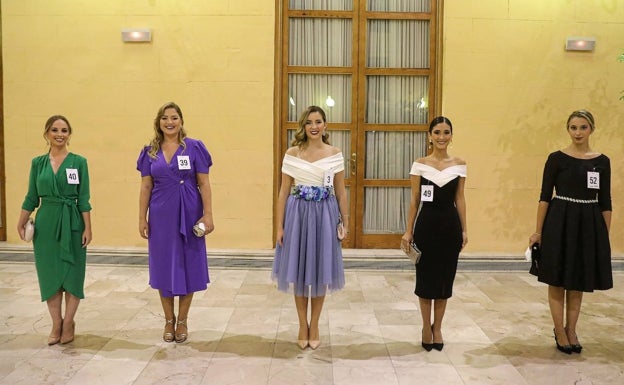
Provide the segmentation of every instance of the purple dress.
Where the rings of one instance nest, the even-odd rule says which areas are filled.
[[[137,170],[141,171],[141,176],[152,176],[153,184],[148,211],[149,235],[148,241],[150,286],[161,291],[164,297],[181,296],[206,289],[209,281],[205,237],[195,237],[192,229],[198,219],[203,216],[203,204],[197,184],[196,173],[208,173],[213,161],[202,141],[185,138],[186,150],[180,145],[168,165],[165,160],[161,149],[154,160],[148,153],[150,146],[146,146],[141,152],[137,161]]]
[[[339,172],[344,170],[344,160],[341,152],[314,162],[310,162],[286,154],[283,161],[282,172],[293,177],[296,186],[292,190],[285,207],[283,245],[276,246],[272,277],[277,283],[278,290],[286,292],[294,292],[295,296],[314,297],[324,296],[327,291],[336,291],[342,289],[345,284],[341,245],[337,237],[337,226],[340,214],[338,204],[332,187],[327,188],[322,185],[325,171]]]

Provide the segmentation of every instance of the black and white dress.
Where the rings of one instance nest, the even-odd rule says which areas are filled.
[[[421,185],[433,185],[433,201],[421,201],[421,206],[415,223],[413,237],[416,244],[422,253],[421,258],[416,268],[416,283],[415,294],[419,297],[427,299],[446,299],[451,297],[459,256],[463,242],[461,221],[455,203],[456,193],[460,177],[466,177],[467,169],[465,165],[455,165],[442,170],[414,161],[410,174],[419,175]]]

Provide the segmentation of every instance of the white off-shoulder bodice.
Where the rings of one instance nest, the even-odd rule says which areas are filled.
[[[410,174],[421,176],[432,182],[438,186],[441,187],[457,177],[467,177],[467,169],[466,165],[454,165],[441,170],[439,170],[431,166],[418,162],[414,162],[411,167]]]
[[[344,159],[342,153],[338,153],[331,156],[320,159],[314,162],[309,162],[300,158],[286,154],[283,159],[282,172],[294,178],[295,185],[323,186],[324,171],[330,171],[337,173],[344,170]]]

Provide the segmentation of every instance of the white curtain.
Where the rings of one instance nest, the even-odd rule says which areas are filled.
[[[388,12],[430,12],[430,0],[367,0],[367,10],[371,11]]]
[[[366,81],[367,98],[365,122],[377,124],[427,124],[429,118],[428,111],[429,79],[425,76],[376,76],[367,76]],[[367,66],[371,68],[429,68],[429,22],[425,20],[369,20],[366,58]],[[426,155],[426,144],[427,134],[423,132],[391,131],[367,132],[366,139],[366,154],[365,177],[369,179],[409,179],[409,171],[412,163],[416,158]],[[406,215],[410,200],[410,189],[402,187],[366,187],[364,193],[364,214],[363,233],[368,234],[401,233],[405,231]],[[424,11],[424,3],[428,7],[428,2],[421,2],[398,0],[385,2],[369,0],[369,9],[380,11]]]
[[[347,19],[297,18],[291,18],[289,22],[289,65],[293,66],[344,67],[351,67],[352,39],[352,21]],[[351,119],[351,94],[352,80],[350,75],[304,74],[290,74],[288,81],[289,102],[288,121],[297,121],[301,112],[311,105],[317,105],[324,109],[330,122],[348,123]]]
[[[349,11],[353,9],[353,0],[289,0],[289,9],[294,10],[345,10]]]
[[[301,74],[290,74],[288,78],[289,107],[288,112],[288,121],[294,122],[298,121],[301,113],[310,105],[316,105],[322,108],[326,112],[328,123],[349,123],[351,119],[351,75],[345,75]]]
[[[427,133],[423,132],[391,131],[369,131],[366,135],[365,179],[409,179],[409,171],[414,160],[426,154],[427,148]],[[410,188],[398,187],[366,187],[364,191],[364,214],[363,233],[368,234],[388,234],[401,233],[405,232],[406,216],[410,201]]]

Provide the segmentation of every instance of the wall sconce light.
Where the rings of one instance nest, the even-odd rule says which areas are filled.
[[[143,28],[144,29],[138,28],[132,28],[130,29],[122,29],[121,33],[122,41],[127,42],[151,42],[151,30]]]
[[[596,39],[593,37],[567,37],[566,42],[565,49],[568,51],[593,51],[595,46]]]

